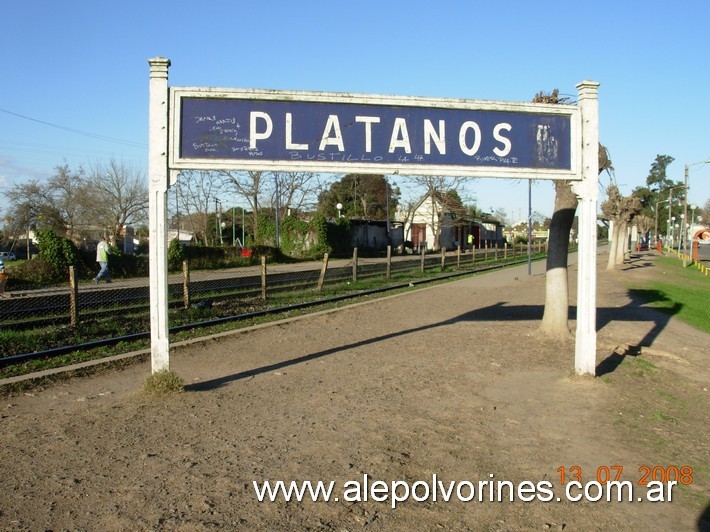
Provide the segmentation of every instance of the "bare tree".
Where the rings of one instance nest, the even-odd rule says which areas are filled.
[[[102,226],[109,229],[116,236],[120,235],[125,225],[137,224],[145,221],[148,207],[148,191],[147,180],[143,171],[120,160],[112,159],[108,164],[96,163],[92,166],[90,179],[91,189],[94,196],[92,211],[94,220]]]
[[[42,227],[49,228],[62,235],[66,227],[64,220],[54,203],[50,188],[45,184],[33,179],[26,183],[15,185],[5,194],[10,206],[8,214],[11,230],[15,234],[27,231],[31,227]]]
[[[297,211],[312,210],[316,207],[318,200],[319,193],[323,190],[323,185],[317,174],[310,172],[296,172],[276,172],[272,174],[273,178],[272,185],[268,187],[272,192],[270,196],[272,208],[276,208],[276,183],[278,183],[278,204],[280,211],[280,215],[284,215],[289,208]]]
[[[231,188],[235,193],[243,198],[248,204],[252,212],[252,234],[255,241],[258,239],[258,211],[261,199],[265,189],[267,174],[261,171],[233,172],[231,171],[224,171],[220,173],[226,181],[226,185]]]
[[[215,199],[220,197],[224,191],[224,180],[220,174],[208,171],[191,171],[182,172],[176,183],[177,195],[180,199],[181,218],[190,229],[197,240],[202,240],[205,246],[209,245],[209,238],[212,232],[207,230],[209,215],[214,204]]]
[[[66,163],[62,166],[56,167],[56,173],[49,180],[47,184],[49,194],[52,198],[53,204],[66,225],[66,236],[70,239],[74,239],[78,230],[83,226],[90,225],[92,221],[88,217],[93,205],[93,197],[89,183],[82,167],[77,171],[72,171]]]

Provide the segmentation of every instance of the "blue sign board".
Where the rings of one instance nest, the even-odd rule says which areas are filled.
[[[416,166],[457,167],[480,167],[572,171],[571,150],[571,114],[549,112],[525,112],[502,110],[437,107],[320,101],[298,101],[271,99],[200,97],[183,96],[180,100],[180,125],[178,147],[180,161],[198,160],[247,161],[253,165],[256,161],[305,162],[329,164],[358,163],[360,168],[369,165],[405,165],[416,170]]]

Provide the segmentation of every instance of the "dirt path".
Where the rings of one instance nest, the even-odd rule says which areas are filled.
[[[528,278],[525,266],[437,286],[255,330],[173,352],[172,368],[188,382],[188,393],[162,399],[146,398],[139,390],[149,370],[147,363],[70,381],[31,394],[0,399],[0,527],[4,530],[160,530],[253,529],[384,530],[657,529],[696,530],[710,497],[707,433],[710,417],[708,350],[710,337],[630,300],[623,285],[625,277],[654,275],[653,261],[644,259],[622,272],[599,274],[599,360],[602,375],[595,379],[572,378],[573,345],[550,345],[535,332],[544,299],[542,265]],[[401,503],[347,500],[344,491],[366,476],[370,481],[443,482],[473,482],[493,480],[552,484],[553,501],[478,502],[409,500]],[[622,480],[634,482],[634,503],[566,502],[559,470],[574,475],[578,465],[585,482],[605,473],[604,466],[623,466]],[[258,502],[252,481],[335,481],[337,502]],[[679,467],[693,466],[692,482],[673,490],[673,502],[637,502],[645,492],[637,483],[645,466]],[[465,498],[469,484],[458,484]]]

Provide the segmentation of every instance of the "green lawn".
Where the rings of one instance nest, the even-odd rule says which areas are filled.
[[[656,277],[654,280],[630,284],[630,291],[642,297],[650,291],[657,295],[647,305],[673,315],[679,319],[705,332],[710,332],[710,277],[706,276],[694,267],[683,268],[682,260],[672,257],[656,257],[655,264]]]

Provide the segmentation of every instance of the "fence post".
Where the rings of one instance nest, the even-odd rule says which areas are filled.
[[[392,249],[391,245],[387,245],[387,251],[386,272],[386,277],[388,280],[391,279],[391,263],[392,257],[391,253]]]
[[[421,260],[420,269],[422,273],[425,271],[425,249],[423,246],[421,249]]]
[[[78,285],[74,266],[69,266],[69,275],[70,297],[70,320],[71,326],[75,327],[79,324],[78,317]]]
[[[504,244],[504,260],[507,260],[507,240]]]
[[[266,256],[262,254],[261,259],[261,296],[262,300],[266,300],[267,296],[267,290],[266,279],[267,279],[266,272]]]
[[[472,245],[472,267],[475,267],[476,255],[476,246],[474,245]]]
[[[358,258],[358,248],[354,246],[353,250],[352,269],[352,280],[353,282],[357,282],[357,278]]]
[[[317,287],[318,292],[321,292],[322,290],[327,269],[329,256],[328,253],[325,253],[323,259],[320,275],[318,283],[318,289]]]
[[[485,241],[485,245],[484,260],[487,264],[488,260],[488,241]]]
[[[182,263],[183,281],[183,300],[184,308],[187,309],[190,307],[190,275],[188,261],[184,260]]]
[[[457,247],[457,270],[460,270],[461,268],[460,264],[461,256],[461,247],[459,244]]]
[[[494,259],[497,263],[498,259],[498,244],[497,241],[494,250]]]
[[[446,249],[447,248],[443,247],[441,249],[441,269],[442,271],[445,269],[446,255]]]

